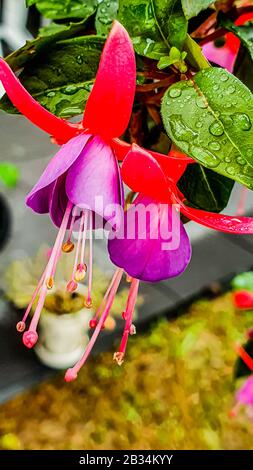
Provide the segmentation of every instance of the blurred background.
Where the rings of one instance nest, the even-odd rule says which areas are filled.
[[[252,242],[249,237],[238,237],[215,233],[190,221],[186,227],[193,244],[193,260],[186,273],[177,279],[155,285],[142,284],[135,314],[137,336],[131,338],[126,361],[120,369],[112,360],[115,340],[117,346],[122,325],[121,317],[127,293],[127,285],[123,285],[115,303],[111,318],[99,339],[93,355],[75,383],[65,384],[61,370],[69,366],[68,361],[80,354],[88,340],[88,322],[92,312],[80,308],[82,291],[74,298],[67,298],[61,283],[68,278],[71,262],[62,262],[58,273],[57,288],[47,303],[42,315],[41,328],[42,342],[35,352],[24,348],[15,329],[16,322],[21,318],[45,262],[47,251],[55,239],[56,231],[47,216],[40,217],[25,207],[25,197],[56,150],[47,135],[37,129],[21,116],[7,114],[0,112],[0,263],[0,449],[252,449],[252,422],[245,411],[232,419],[229,413],[234,404],[233,370],[236,357],[234,346],[237,341],[242,342],[246,331],[252,324],[252,311],[238,312],[234,307],[229,287],[233,275],[252,268]],[[0,55],[4,56],[22,45],[37,32],[43,21],[34,7],[26,9],[23,0],[0,0]],[[104,241],[95,241],[95,295],[98,303],[105,291],[113,269],[107,258]],[[245,196],[237,184],[225,213],[237,214],[240,199],[245,197],[245,213],[253,215],[253,197],[249,191]]]

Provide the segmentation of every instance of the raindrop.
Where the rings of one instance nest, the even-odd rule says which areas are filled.
[[[198,147],[194,145],[190,145],[190,152],[192,156],[205,165],[209,166],[209,167],[213,168],[217,167],[220,163],[220,161],[218,157],[209,151],[205,149]]]
[[[210,133],[215,136],[222,136],[224,134],[224,130],[222,125],[219,122],[215,121],[210,125],[209,129]]]
[[[82,113],[82,110],[78,107],[72,106],[74,107],[69,107],[62,110],[61,112],[61,116],[66,117],[74,115],[77,115]]]
[[[218,91],[219,89],[219,85],[214,85],[213,89],[214,91]]]
[[[76,61],[80,66],[83,62],[83,59],[81,55],[78,55],[76,59]]]
[[[208,107],[208,104],[204,97],[200,96],[198,96],[195,101],[197,106],[202,109],[204,109]]]
[[[252,157],[253,155],[253,150],[252,149],[248,149],[246,153],[246,154],[248,157]]]
[[[239,156],[236,160],[236,162],[240,165],[245,165],[246,162],[244,158],[240,157]]]
[[[226,169],[227,173],[232,176],[234,175],[236,171],[234,167],[231,166],[230,168],[229,165]]]
[[[51,91],[47,93],[47,97],[52,98],[50,97],[54,97],[56,93],[53,91]]]
[[[249,177],[252,178],[253,176],[253,168],[251,166],[247,165],[245,165],[244,168],[243,173]],[[252,185],[252,180],[251,183]]]
[[[216,142],[214,141],[209,143],[209,148],[212,150],[216,151],[220,150],[221,146],[220,146],[219,142]]]
[[[203,123],[200,121],[199,120],[196,124],[196,128],[202,128],[203,127]]]
[[[63,90],[64,94],[71,95],[75,94],[77,91],[77,86],[75,85],[69,85]]]
[[[227,90],[229,94],[231,94],[235,93],[236,89],[235,86],[231,85],[230,85]]]
[[[171,124],[171,129],[175,138],[180,141],[183,141],[188,142],[198,136],[198,134],[189,127],[186,125],[181,116],[182,115],[172,115],[170,120]]]
[[[228,116],[224,116],[226,117],[222,117],[224,118],[222,119],[224,124],[227,126],[229,126],[233,124],[233,123],[232,119]]]
[[[171,98],[175,98],[180,97],[182,93],[181,89],[177,88],[172,88],[169,92],[169,94]]]
[[[232,117],[234,125],[238,127],[240,129],[244,131],[247,131],[251,129],[252,125],[251,121],[249,117],[246,113],[235,113],[230,117]]]
[[[230,163],[231,162],[231,158],[227,156],[226,158],[225,156],[225,161],[226,163]]]
[[[228,75],[224,74],[222,74],[220,78],[221,81],[224,82],[228,81],[229,77]]]

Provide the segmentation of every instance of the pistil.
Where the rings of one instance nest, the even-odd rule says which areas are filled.
[[[85,351],[82,357],[76,364],[74,367],[68,369],[65,375],[65,380],[68,382],[75,380],[79,371],[86,361],[90,353],[101,330],[103,326],[105,321],[109,314],[123,274],[123,269],[118,269],[114,275],[113,284],[110,291],[105,307],[93,334]]]
[[[127,301],[127,305],[126,310],[124,313],[125,322],[125,326],[120,346],[119,351],[114,354],[114,359],[120,366],[124,362],[124,358],[129,335],[135,334],[136,330],[134,325],[132,324],[132,320],[136,303],[138,292],[139,284],[139,280],[133,278],[131,285]]]

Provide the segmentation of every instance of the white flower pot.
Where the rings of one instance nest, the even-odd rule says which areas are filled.
[[[39,328],[39,339],[35,349],[35,351],[42,363],[52,368],[59,369],[64,369],[73,366],[81,357],[88,342],[89,321],[92,315],[92,310],[84,308],[78,312],[60,315],[48,312],[43,310],[40,321]]]

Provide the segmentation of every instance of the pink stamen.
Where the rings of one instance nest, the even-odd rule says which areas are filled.
[[[82,237],[82,234],[84,222],[84,212],[82,212],[82,213],[79,230],[75,258],[71,279],[67,285],[67,291],[69,292],[73,292],[72,288],[73,289],[75,285],[77,286],[75,279],[75,275],[77,268],[79,255]]]
[[[127,301],[126,313],[125,315],[126,321],[124,330],[122,338],[120,345],[119,351],[114,354],[114,359],[119,364],[117,365],[122,365],[124,358],[127,344],[129,336],[129,334],[135,334],[135,328],[132,322],[133,315],[137,298],[139,285],[139,280],[133,278],[131,285]]]
[[[109,286],[107,289],[106,293],[105,293],[102,301],[96,312],[96,313],[90,323],[91,328],[94,328],[94,324],[96,326],[98,322],[98,319],[100,315],[101,311],[104,307],[107,300],[109,294],[116,279],[118,272],[118,270],[116,270],[113,276]]]
[[[76,205],[74,208],[73,208],[71,221],[68,233],[68,236],[67,241],[70,242],[71,240],[72,235],[75,222],[77,215],[78,209]]]
[[[67,240],[62,246],[62,251],[66,253],[72,252],[74,248],[74,244],[71,240],[74,226],[77,215],[77,206],[73,207],[71,222],[69,227]]]
[[[80,264],[83,265],[84,265],[85,253],[86,239],[87,235],[88,221],[88,217],[89,215],[87,210],[84,210],[84,216],[83,229],[82,244],[81,249]]]
[[[69,382],[75,380],[79,371],[86,361],[92,349],[99,334],[110,311],[121,280],[122,279],[123,271],[122,269],[117,269],[115,279],[106,303],[106,305],[98,323],[92,336],[82,358],[78,361],[74,367],[68,369],[65,375],[65,381]]]
[[[86,305],[88,308],[93,305],[92,304],[91,291],[92,293],[92,285],[93,265],[93,246],[92,231],[93,225],[92,216],[92,212],[90,212],[90,221],[89,226],[90,230],[89,249],[89,268],[88,287],[88,292],[86,301]]]
[[[44,272],[35,292],[39,290],[38,287],[39,285],[40,291],[39,300],[30,324],[28,331],[23,334],[23,343],[29,348],[33,347],[37,343],[38,336],[36,331],[42,309],[44,305],[45,300],[47,293],[47,281],[51,276],[55,264],[55,260],[60,251],[67,227],[69,218],[72,208],[73,204],[70,202],[68,202],[66,210],[58,233],[56,239],[48,264]],[[33,295],[34,299],[36,296]]]
[[[36,331],[40,316],[42,310],[44,305],[45,299],[47,295],[47,289],[46,285],[43,285],[40,294],[39,300],[34,314],[31,321],[29,328],[29,330],[24,333],[23,336],[23,342],[26,347],[31,348],[35,345],[38,339],[38,335]]]
[[[16,324],[17,331],[22,332],[24,331],[26,326],[25,323],[28,316],[30,312],[36,298],[39,292],[45,278],[46,269],[45,269],[34,291],[30,302],[21,321]]]

